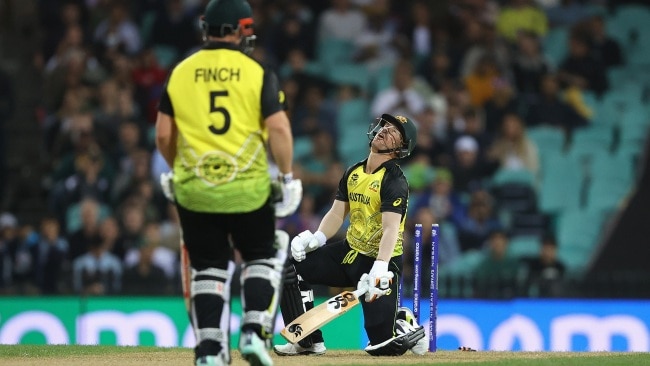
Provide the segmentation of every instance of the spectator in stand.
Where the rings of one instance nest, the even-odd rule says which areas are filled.
[[[450,133],[449,139],[454,142],[463,136],[470,136],[478,143],[479,159],[485,159],[485,153],[492,141],[492,137],[485,128],[484,117],[481,109],[469,106],[463,109],[461,119],[457,121],[455,128]]]
[[[161,246],[160,224],[154,222],[146,223],[143,233],[142,240],[139,246],[131,248],[127,251],[124,263],[127,267],[131,268],[138,265],[141,260],[141,248],[148,247],[151,251],[151,262],[161,269],[166,277],[166,285],[162,283],[162,289],[168,286],[170,280],[174,278],[178,269],[177,253],[171,249]],[[145,251],[145,255],[150,254]]]
[[[540,297],[555,297],[562,296],[562,282],[566,269],[564,264],[557,256],[557,243],[555,237],[550,233],[542,237],[542,244],[539,255],[536,257],[524,258],[523,261],[526,266],[527,274],[526,283],[529,290],[529,296]]]
[[[591,18],[588,25],[590,40],[590,47],[592,50],[595,58],[603,64],[606,69],[615,66],[620,66],[624,64],[623,52],[618,41],[607,34],[605,20],[602,15],[598,15]]]
[[[361,34],[366,25],[366,18],[364,14],[353,6],[349,0],[331,0],[331,6],[320,15],[318,19],[317,40],[319,42],[325,39],[330,38],[345,40],[353,42],[357,35]]]
[[[565,88],[569,88],[573,87],[582,90],[590,90],[600,96],[609,88],[606,76],[606,69],[604,64],[601,60],[594,57],[588,38],[579,32],[574,32],[570,35],[569,42],[568,55],[561,63],[558,70],[558,78]]]
[[[166,276],[164,270],[155,263],[153,261],[154,252],[156,248],[156,244],[145,244],[139,248],[137,253],[138,259],[135,264],[127,267],[124,272],[122,293],[126,295],[146,295],[150,296],[157,295],[167,295],[172,293],[172,287],[170,281]]]
[[[149,43],[153,45],[164,45],[172,47],[179,56],[187,54],[190,49],[198,44],[200,40],[199,31],[196,20],[189,16],[183,6],[183,0],[164,0],[164,11],[156,13],[150,35]]]
[[[72,261],[73,277],[73,289],[77,294],[94,296],[99,295],[113,295],[117,294],[121,291],[122,277],[122,264],[118,258],[110,252],[108,248],[104,245],[101,237],[97,236],[88,243],[88,252]]]
[[[470,75],[482,58],[489,57],[494,60],[498,70],[501,70],[505,73],[509,69],[511,57],[510,46],[504,39],[497,34],[496,27],[493,23],[477,20],[469,22],[466,26],[466,35],[467,49],[462,60],[461,69],[461,76],[465,78]],[[468,34],[473,34],[471,38]]]
[[[69,208],[78,203],[86,197],[91,197],[103,204],[109,204],[110,200],[111,180],[108,176],[102,174],[104,165],[110,165],[109,161],[105,160],[101,152],[96,150],[79,155],[75,160],[76,172],[60,182],[55,186],[51,196],[53,211],[57,214],[61,221],[67,225],[67,216]]]
[[[436,166],[448,166],[450,163],[450,157],[446,140],[445,139],[445,132],[438,131],[444,128],[441,121],[436,115],[432,107],[426,107],[423,113],[420,114],[418,127],[420,132],[418,134],[415,148],[410,156],[403,159],[403,165],[410,164],[414,157],[421,154],[426,156],[431,165]]]
[[[454,146],[454,157],[450,169],[451,170],[454,184],[454,192],[462,197],[468,196],[471,192],[483,186],[485,180],[492,176],[498,167],[498,162],[489,162],[482,158],[482,153],[476,140],[470,136],[462,136],[455,141]]]
[[[587,125],[588,121],[580,115],[568,104],[561,99],[559,83],[555,74],[546,74],[541,81],[541,95],[538,101],[530,105],[525,119],[528,126],[548,125],[560,128],[568,135],[574,128]]]
[[[305,85],[301,102],[295,108],[292,117],[292,130],[296,136],[303,136],[308,135],[317,130],[321,130],[325,131],[335,139],[338,134],[336,122],[336,114],[334,106],[325,97],[323,88],[317,84]]]
[[[132,151],[126,164],[129,168],[120,172],[114,180],[111,195],[111,201],[114,207],[119,207],[130,195],[134,193],[141,183],[152,181],[151,177],[150,166],[151,157],[149,152],[144,149],[138,149],[133,151]]]
[[[481,108],[493,97],[496,85],[502,77],[502,70],[500,70],[493,56],[486,54],[479,59],[471,73],[464,79],[464,84],[469,94],[471,105],[475,107]]]
[[[142,201],[137,199],[131,199],[125,201],[123,205],[119,210],[120,214],[118,217],[121,234],[121,239],[123,240],[125,253],[132,249],[139,248],[142,244],[144,240],[144,232],[147,221],[145,210],[145,207]]]
[[[544,12],[536,7],[532,0],[510,0],[507,5],[500,10],[497,21],[497,32],[509,42],[514,44],[517,39],[518,32],[523,30],[532,32],[540,37],[544,37],[548,30],[548,20]]]
[[[484,113],[485,131],[489,136],[488,140],[493,140],[498,133],[503,119],[506,114],[513,113],[518,113],[521,108],[520,103],[519,96],[511,84],[503,79],[500,79],[495,86],[493,97],[485,104],[483,111]]]
[[[418,72],[430,85],[435,91],[439,91],[443,89],[443,85],[450,83],[453,79],[453,72],[450,58],[448,54],[441,50],[434,50],[425,62],[422,62]]]
[[[15,216],[9,212],[0,213],[0,294],[7,293],[12,293],[14,290],[14,278],[16,255],[17,252],[22,243],[18,235],[18,222]]]
[[[409,15],[410,19],[402,24],[402,28],[400,33],[405,35],[411,45],[411,51],[416,59],[425,59],[431,54],[433,37],[432,24],[433,24],[431,11],[429,6],[425,0],[416,0],[411,3]]]
[[[128,6],[125,1],[120,0],[110,2],[109,9],[109,16],[101,21],[97,26],[94,33],[94,41],[100,50],[100,57],[103,59],[111,59],[115,56],[122,53],[130,55],[135,55],[141,50],[141,39],[139,30],[137,26],[130,18]]]
[[[502,225],[496,217],[494,209],[494,200],[490,193],[485,189],[477,189],[471,193],[467,210],[467,216],[458,224],[458,234],[461,250],[466,253],[469,250],[481,250],[492,232],[498,229],[502,229]]]
[[[551,27],[570,27],[588,18],[590,14],[590,9],[586,6],[584,1],[578,0],[559,0],[554,6],[550,6],[544,9]]]
[[[90,243],[101,241],[99,226],[100,214],[100,207],[99,202],[92,198],[85,198],[80,202],[79,217],[78,219],[81,221],[81,227],[73,233],[69,233],[68,240],[69,245],[68,256],[69,261],[71,262],[82,255],[88,252],[90,248]]]
[[[121,261],[123,261],[125,257],[124,238],[122,237],[118,221],[114,216],[109,216],[104,218],[99,225],[99,234],[104,246]]]
[[[118,138],[116,142],[112,147],[111,151],[109,151],[111,159],[117,171],[117,175],[123,174],[125,172],[132,172],[134,168],[133,156],[138,151],[144,148],[145,145],[143,136],[143,132],[137,122],[129,120],[121,121],[118,128]]]
[[[372,74],[385,67],[394,65],[401,55],[405,50],[404,40],[397,37],[396,26],[390,18],[389,9],[377,4],[383,4],[380,2],[366,8],[366,13],[367,21],[364,29],[357,36],[354,41],[355,48],[354,55],[354,61],[365,66]]]
[[[379,115],[386,113],[396,115],[404,115],[412,117],[419,116],[420,113],[424,112],[426,105],[425,101],[422,95],[415,90],[415,80],[413,72],[413,66],[409,60],[403,59],[396,64],[393,74],[393,83],[391,87],[377,93],[372,102],[370,111],[372,115]]]
[[[539,162],[538,149],[535,143],[526,136],[526,127],[520,116],[514,113],[510,113],[505,115],[501,126],[500,133],[496,139],[489,148],[488,153],[489,160],[494,160],[499,162],[499,169],[513,170],[524,169],[529,171],[537,176],[539,172]]]
[[[424,207],[431,211],[440,221],[448,221],[457,227],[466,216],[465,207],[457,194],[453,190],[453,178],[451,172],[446,168],[435,168],[434,177],[430,184],[429,188],[425,192],[414,205],[414,213]]]
[[[332,177],[338,177],[344,172],[344,168],[341,163],[336,150],[336,144],[331,136],[328,132],[321,129],[316,129],[310,135],[310,139],[312,143],[312,152],[295,162],[294,169],[297,178],[302,180],[305,185],[304,192],[313,196],[315,200],[315,208],[317,212],[326,207],[329,207],[329,203],[335,193],[338,186],[338,181]]]
[[[550,62],[541,51],[540,40],[533,32],[523,31],[518,34],[517,41],[517,47],[512,59],[511,67],[514,78],[514,84],[520,97],[524,102],[529,103],[536,101],[539,96],[542,77],[552,71],[552,66]]]
[[[484,298],[490,298],[507,299],[515,297],[518,293],[517,278],[519,267],[519,262],[515,259],[507,256],[507,251],[509,243],[509,237],[503,230],[494,230],[489,234],[489,238],[486,244],[488,255],[476,268],[474,274],[476,285],[474,291],[475,297]]]
[[[143,50],[133,62],[132,77],[134,88],[134,95],[137,107],[141,115],[149,124],[153,124],[157,111],[157,103],[160,97],[167,72],[158,62],[153,48],[149,47]]]
[[[269,48],[277,59],[277,64],[281,64],[287,61],[289,53],[293,49],[300,49],[305,55],[309,59],[313,58],[315,45],[314,39],[316,32],[311,12],[307,10],[303,4],[297,0],[289,0],[285,2],[284,11],[274,23],[270,31]]]
[[[0,195],[3,195],[7,175],[5,171],[5,142],[7,134],[5,128],[7,122],[9,121],[13,114],[14,106],[14,100],[13,83],[8,75],[0,68]]]
[[[50,295],[59,293],[59,286],[60,276],[67,263],[68,242],[60,233],[60,225],[55,216],[47,215],[41,219],[40,236],[39,240],[33,245],[29,249],[32,260],[31,277],[31,282],[38,290],[39,294],[48,294]]]

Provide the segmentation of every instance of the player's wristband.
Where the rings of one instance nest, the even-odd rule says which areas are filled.
[[[278,178],[282,183],[286,184],[292,181],[293,180],[293,176],[292,172],[284,174],[280,173],[278,177]]]

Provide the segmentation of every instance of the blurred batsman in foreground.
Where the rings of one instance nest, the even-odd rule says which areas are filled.
[[[272,365],[269,351],[282,284],[282,272],[288,252],[289,239],[287,233],[275,231],[275,218],[292,214],[299,205],[302,195],[301,181],[292,179],[293,140],[290,125],[276,75],[248,56],[253,38],[253,21],[251,8],[245,0],[211,0],[207,5],[202,20],[205,44],[200,50],[183,60],[171,71],[160,101],[156,127],[156,144],[172,171],[161,176],[161,184],[167,197],[176,203],[182,229],[183,249],[182,265],[184,293],[187,308],[196,337],[195,365],[224,365],[230,363],[229,329],[230,311],[230,286],[235,267],[232,250],[237,248],[243,260],[241,279],[243,315],[239,348],[243,357],[252,365]],[[277,182],[269,175],[266,141],[280,173]]]
[[[335,287],[347,287],[368,288],[362,303],[365,329],[370,343],[364,350],[374,356],[400,356],[410,349],[419,355],[427,351],[428,343],[423,327],[419,326],[408,308],[398,308],[398,289],[402,268],[403,234],[409,195],[408,183],[399,165],[399,160],[409,155],[415,146],[417,133],[415,123],[406,117],[384,114],[369,126],[370,153],[366,159],[349,167],[340,181],[333,205],[323,218],[316,232],[304,231],[294,238],[291,243],[292,260],[285,270],[285,284],[281,306],[281,310],[285,324],[289,324],[300,315],[314,307],[312,285],[317,284]],[[274,352],[283,356],[323,354],[326,350],[322,333],[319,329],[298,343],[274,346]],[[349,213],[350,224],[344,241],[325,243],[337,233]]]

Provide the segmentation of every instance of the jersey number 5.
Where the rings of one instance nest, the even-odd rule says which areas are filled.
[[[221,90],[219,91],[210,91],[210,113],[219,113],[223,115],[224,123],[221,128],[216,128],[212,123],[209,127],[209,129],[212,133],[217,135],[224,134],[229,130],[230,124],[231,119],[230,114],[226,108],[217,105],[217,97],[228,97],[228,90]]]

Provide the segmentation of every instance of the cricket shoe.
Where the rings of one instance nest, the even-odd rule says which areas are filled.
[[[283,356],[288,356],[311,355],[321,355],[326,352],[326,348],[323,342],[317,342],[306,348],[302,347],[298,344],[293,344],[289,343],[282,345],[277,345],[273,347],[274,352],[278,355]]]
[[[272,366],[273,362],[267,350],[267,342],[263,340],[253,331],[245,331],[241,334],[240,339],[239,349],[243,358],[252,366]]]
[[[399,307],[397,314],[397,320],[401,319],[408,323],[410,331],[414,331],[421,326],[417,322],[413,313],[410,308],[404,307]],[[424,337],[417,341],[417,343],[410,349],[414,354],[421,355],[425,354],[428,350],[429,344],[429,335],[425,332]]]
[[[218,354],[220,355],[216,355],[202,356],[197,359],[195,365],[198,366],[225,366],[229,364],[227,357],[225,354]]]

